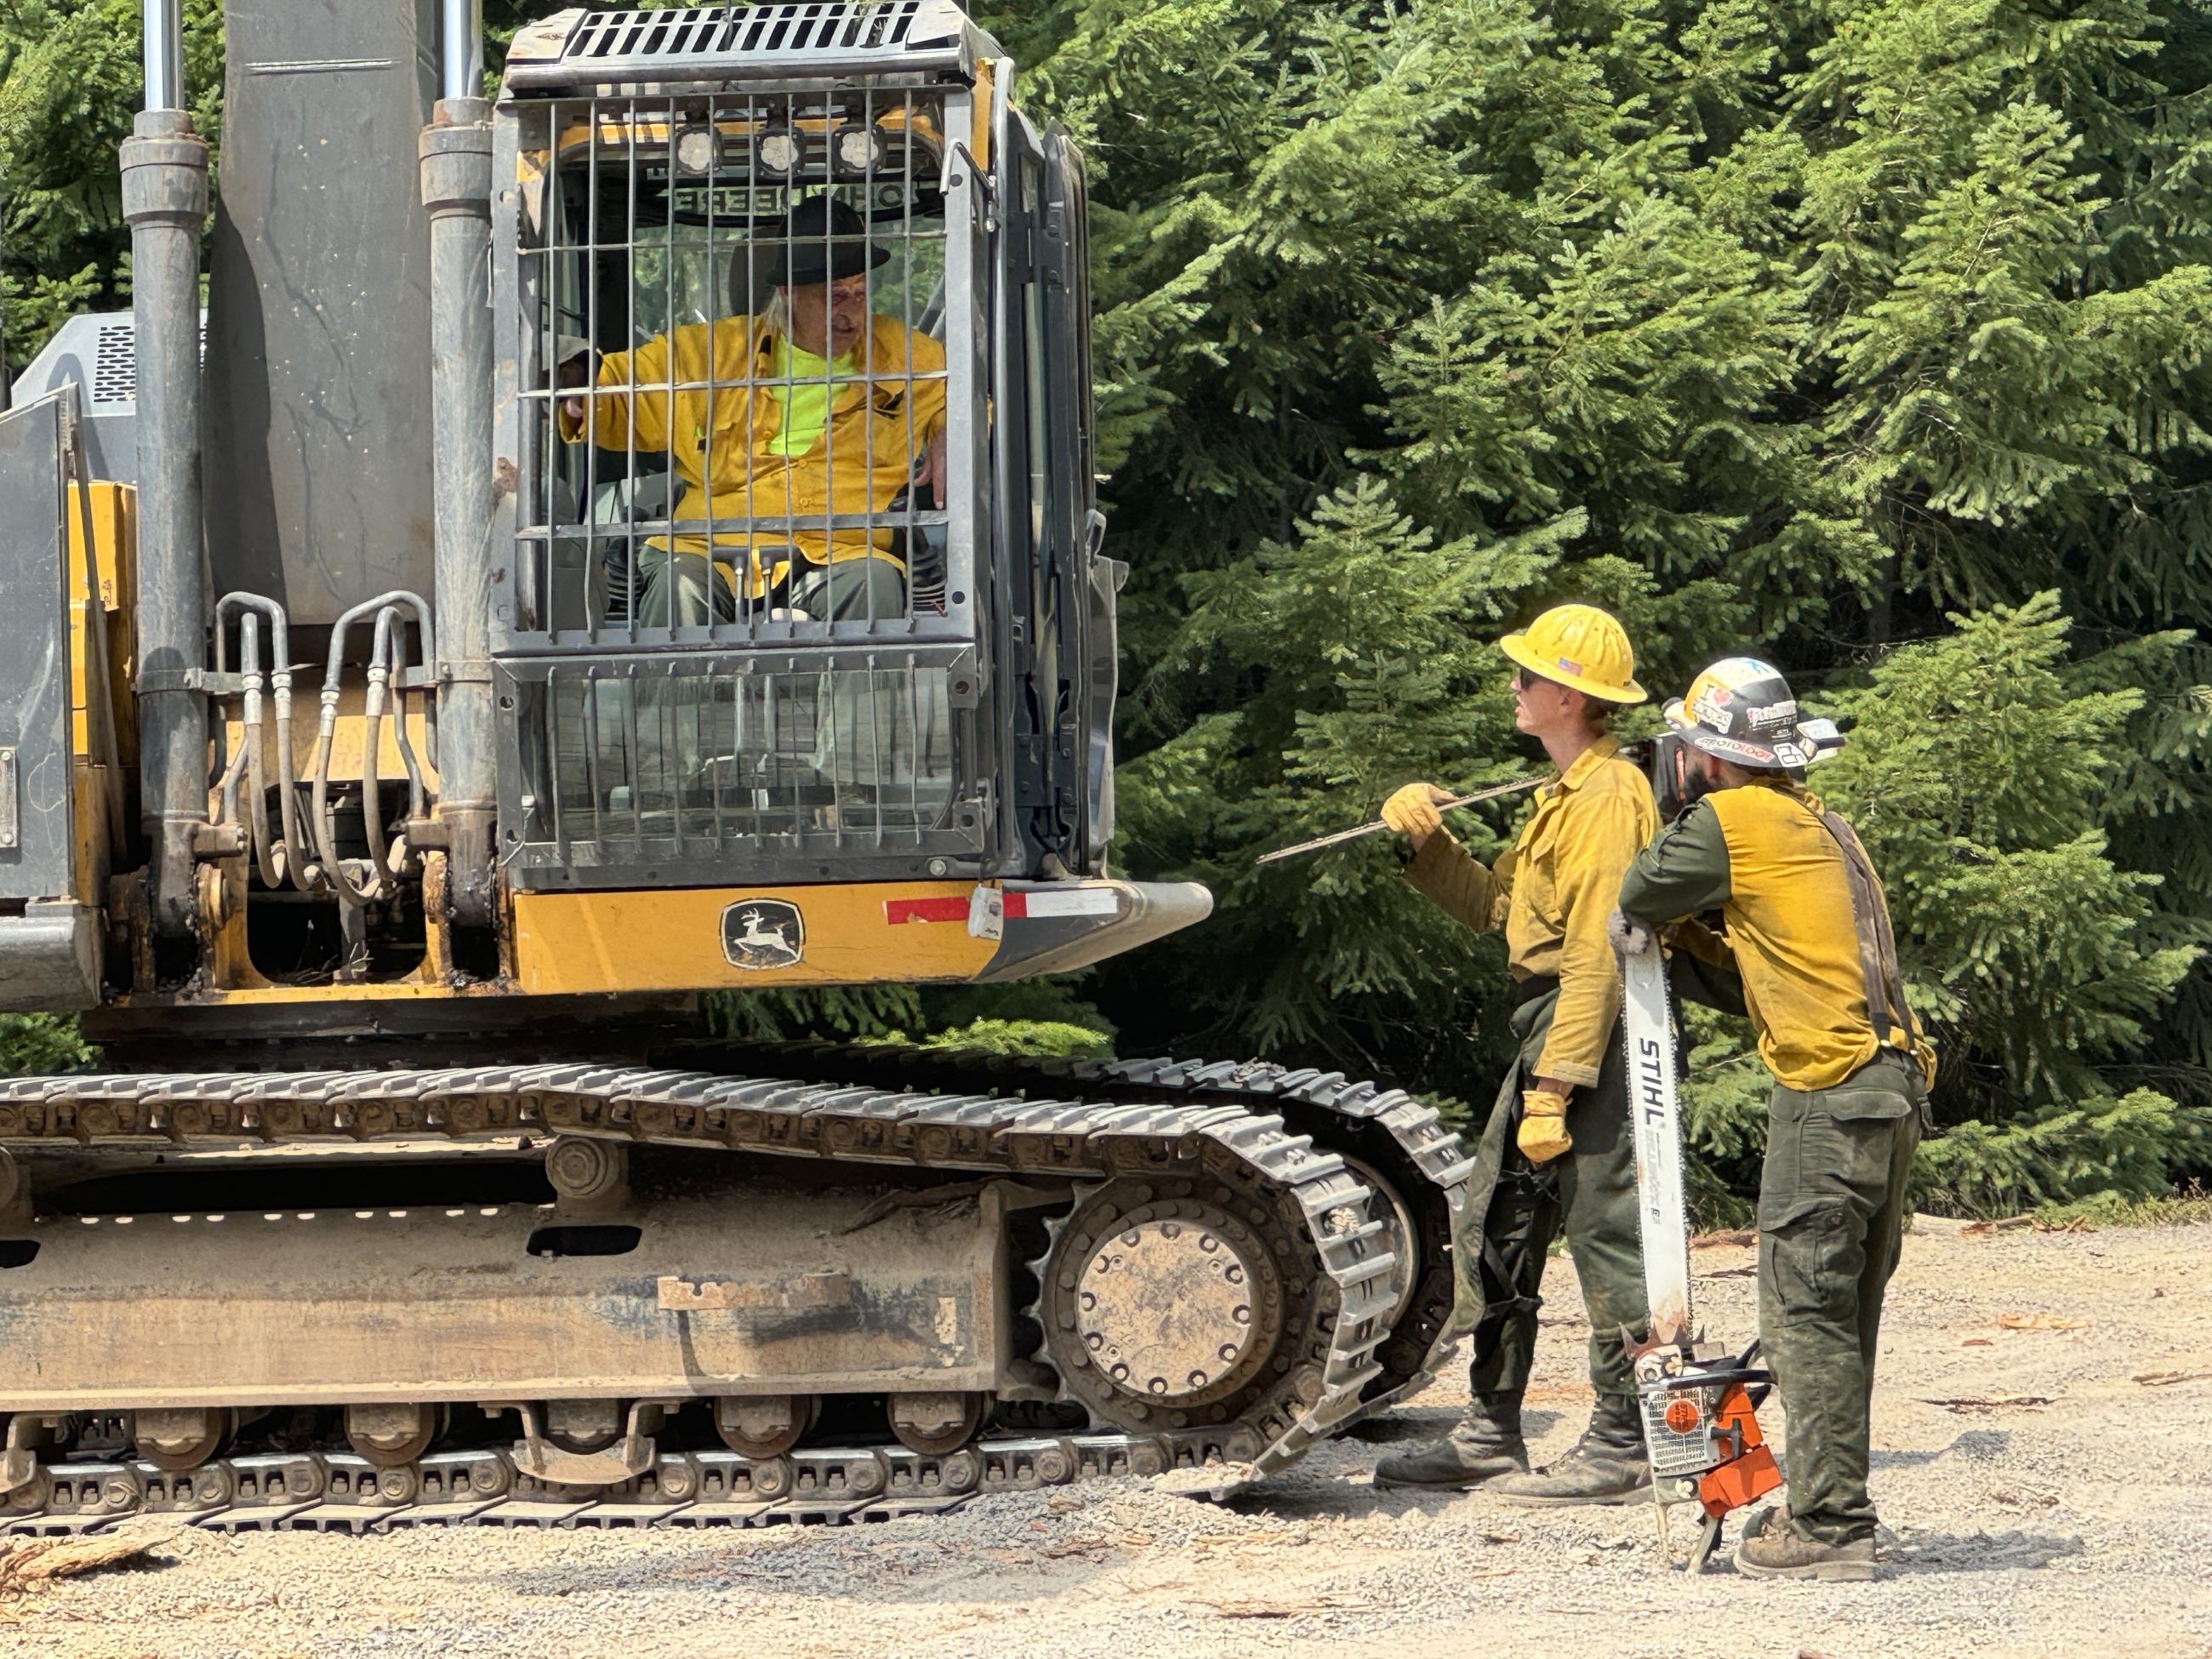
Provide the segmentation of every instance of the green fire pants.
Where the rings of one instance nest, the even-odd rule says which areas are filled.
[[[1769,1136],[1759,1206],[1759,1302],[1765,1362],[1773,1373],[1787,1419],[1784,1449],[1790,1520],[1801,1534],[1832,1544],[1872,1537],[1876,1516],[1868,1490],[1870,1398],[1884,1291],[1899,1259],[1909,1174],[1924,1122],[1926,1093],[1917,1067],[1901,1057],[1875,1059],[1835,1088],[1804,1093],[1777,1085],[1771,1097]]]
[[[1648,1331],[1648,1303],[1640,1250],[1636,1174],[1624,1047],[1609,1041],[1597,1085],[1573,1091],[1565,1121],[1573,1146],[1564,1157],[1541,1166],[1532,1165],[1514,1145],[1522,1091],[1534,1083],[1534,1069],[1544,1048],[1557,999],[1555,991],[1522,1002],[1510,1021],[1520,1046],[1480,1140],[1468,1203],[1455,1230],[1458,1326],[1472,1331],[1471,1384],[1476,1395],[1524,1391],[1532,1365],[1544,1267],[1552,1241],[1564,1230],[1592,1328],[1588,1357],[1591,1385],[1601,1395],[1632,1395],[1634,1389],[1621,1330]]]

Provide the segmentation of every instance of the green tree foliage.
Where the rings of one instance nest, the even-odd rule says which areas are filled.
[[[1060,1024],[1142,1050],[1253,1051],[1393,1074],[1455,1100],[1486,1100],[1504,1049],[1501,953],[1423,907],[1380,842],[1260,872],[1255,852],[1359,818],[1408,777],[1471,787],[1530,770],[1535,757],[1511,732],[1495,635],[1560,598],[1606,603],[1630,625],[1647,684],[1671,689],[1712,656],[1756,649],[1785,664],[1809,705],[1853,721],[1853,745],[1820,783],[1858,821],[1888,876],[1911,978],[1948,1060],[1924,1176],[1931,1200],[1966,1208],[2125,1200],[2204,1165],[2212,1083],[2212,846],[2195,829],[2209,805],[2211,532],[2203,349],[2212,304],[2212,29],[2199,0],[1028,0],[981,9],[1022,64],[1027,106],[1066,124],[1090,153],[1102,450],[1115,549],[1134,566],[1125,602],[1121,864],[1139,876],[1206,879],[1220,901],[1212,921],[1064,987],[750,1000],[720,1012],[731,1031],[933,1032],[1007,1020]],[[122,0],[0,3],[0,264],[15,358],[62,314],[128,292],[111,161],[134,101],[137,7]],[[1717,1212],[1754,1177],[1763,1085],[1735,1024],[1699,1019],[1692,1106],[1703,1200]],[[204,128],[215,130],[216,0],[190,0],[191,51]],[[1486,854],[1512,831],[1513,805],[1466,814],[1462,836]],[[493,0],[495,49],[539,0]]]
[[[69,1072],[85,1068],[96,1059],[97,1052],[81,1039],[73,1020],[50,1015],[0,1015],[0,1076]]]
[[[1932,1200],[1976,1208],[2149,1190],[2201,1162],[2212,1006],[2197,961],[2212,904],[2195,814],[2205,804],[2203,519],[2205,323],[2212,318],[2205,16],[2195,5],[1905,0],[1290,4],[1068,0],[1000,19],[1049,104],[1091,148],[1114,533],[1133,563],[1124,856],[1141,873],[1200,876],[1223,898],[1206,930],[1103,975],[1099,997],[1131,1040],[1238,1046],[1377,1068],[1476,1101],[1501,1056],[1498,954],[1412,902],[1380,846],[1255,872],[1253,853],[1367,812],[1408,776],[1469,786],[1522,768],[1490,640],[1548,600],[1586,597],[1620,611],[1659,688],[1727,651],[1762,650],[1790,667],[1808,703],[1856,721],[1855,746],[1825,781],[1888,868],[1911,973],[1948,1058],[1926,1174]],[[1709,1206],[1754,1179],[1763,1081],[1728,1022],[1701,1023],[1692,1112]],[[1500,812],[1461,831],[1484,853],[1511,828]]]
[[[127,301],[129,235],[121,218],[116,156],[141,101],[140,6],[136,0],[6,0],[0,3],[0,305],[8,362],[19,369],[60,323],[81,310],[112,308]],[[219,123],[222,76],[221,0],[183,0],[185,62],[196,121],[211,133]]]

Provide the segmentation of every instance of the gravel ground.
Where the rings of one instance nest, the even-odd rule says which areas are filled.
[[[623,1533],[421,1529],[384,1537],[181,1534],[146,1565],[62,1582],[0,1607],[0,1655],[59,1659],[284,1659],[309,1655],[623,1659],[893,1653],[909,1658],[1384,1652],[1405,1659],[1519,1649],[1546,1655],[2024,1656],[2212,1656],[2212,1228],[1969,1236],[1955,1222],[1921,1221],[1891,1294],[1876,1408],[1875,1486],[1886,1522],[1882,1582],[1826,1587],[1748,1582],[1719,1565],[1696,1579],[1663,1569],[1650,1509],[1517,1511],[1482,1496],[1376,1492],[1367,1479],[1378,1441],[1424,1437],[1449,1425],[1465,1391],[1443,1382],[1360,1439],[1336,1443],[1260,1491],[1217,1507],[1122,1482],[981,1500],[951,1516],[860,1528]],[[1530,1419],[1540,1459],[1565,1449],[1586,1413],[1578,1302],[1560,1259]],[[1752,1328],[1751,1250],[1723,1243],[1697,1251],[1701,1313],[1716,1335]]]

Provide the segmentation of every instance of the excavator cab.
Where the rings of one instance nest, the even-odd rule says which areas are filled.
[[[1084,730],[1110,712],[1112,599],[1117,572],[1099,553],[1091,468],[1080,155],[1058,130],[1039,135],[998,91],[1009,69],[951,9],[825,16],[751,39],[607,16],[559,21],[518,41],[495,127],[495,172],[523,181],[495,215],[501,450],[519,465],[495,607],[502,690],[516,717],[502,730],[505,867],[525,887],[699,878],[741,857],[767,879],[818,879],[825,850],[854,875],[1098,873],[1110,824],[1106,744]],[[817,72],[866,52],[906,58],[905,73],[841,83]]]
[[[157,1028],[166,1010],[373,1004],[379,1030],[450,1022],[453,1001],[497,1001],[527,1020],[553,998],[674,996],[767,985],[980,980],[1081,964],[1203,915],[1203,890],[1109,879],[1116,563],[1104,556],[1094,491],[1082,156],[1010,105],[1014,66],[947,0],[557,15],[516,38],[495,99],[468,79],[470,26],[448,30],[457,71],[438,100],[420,69],[442,15],[391,0],[374,7],[241,8],[229,18],[226,146],[200,370],[179,356],[205,151],[173,112],[149,111],[125,174],[143,186],[133,227],[166,271],[131,315],[78,319],[22,377],[17,430],[42,427],[24,522],[88,545],[77,586],[17,619],[52,640],[68,623],[106,700],[76,696],[85,740],[14,750],[22,773],[81,771],[84,799],[46,871],[17,874],[22,916],[0,915],[0,1000]],[[415,178],[303,138],[352,121],[413,143]],[[805,937],[785,961],[726,945],[740,905],[769,903]],[[131,524],[144,503],[155,546],[85,533]],[[118,660],[136,652],[137,697],[112,695]],[[106,582],[95,628],[82,583]],[[118,586],[131,564],[153,605]]]
[[[149,6],[146,105],[120,156],[134,308],[70,321],[15,380],[0,446],[0,1008],[80,1015],[93,1069],[0,1079],[0,1529],[84,1528],[149,1507],[240,1525],[375,1527],[414,1519],[757,1522],[910,1513],[1008,1487],[1240,1462],[1265,1471],[1422,1382],[1446,1342],[1450,1215],[1469,1166],[1434,1111],[1393,1090],[1273,1066],[997,1059],[921,1048],[738,1044],[695,1018],[701,993],[994,981],[1081,966],[1202,918],[1206,890],[1110,872],[1115,589],[1096,506],[1082,156],[1013,106],[1014,65],[950,0],[842,0],[560,14],[518,33],[491,96],[470,0],[296,0],[229,6],[220,192],[181,82],[176,4]]]

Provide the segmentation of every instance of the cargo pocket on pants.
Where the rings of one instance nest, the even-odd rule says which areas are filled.
[[[1849,1200],[1835,1197],[1778,1202],[1762,1197],[1759,1211],[1759,1273],[1784,1316],[1811,1316],[1833,1313],[1833,1303],[1844,1288],[1835,1265],[1844,1249],[1850,1223]]]

